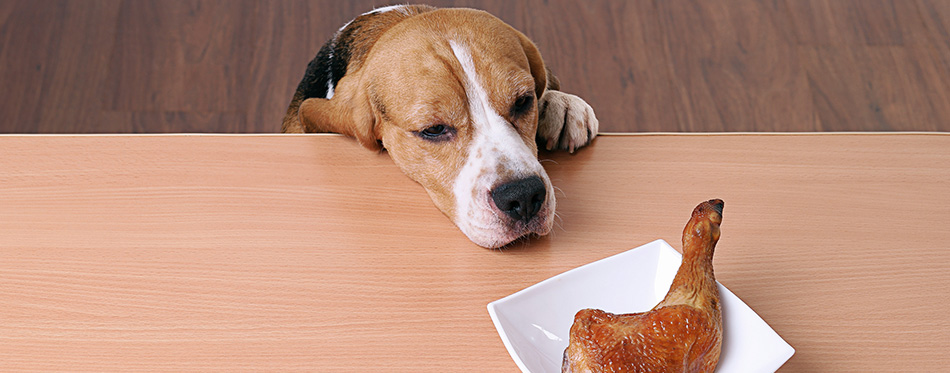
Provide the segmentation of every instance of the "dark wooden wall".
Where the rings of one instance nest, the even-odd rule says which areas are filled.
[[[596,110],[603,131],[859,131],[950,130],[950,0],[827,0],[483,1],[429,1],[436,6],[469,6],[488,10],[533,38],[559,77],[565,90],[586,98]],[[247,0],[0,0],[0,133],[213,132],[278,132],[285,107],[306,65],[326,39],[346,21],[386,1]]]

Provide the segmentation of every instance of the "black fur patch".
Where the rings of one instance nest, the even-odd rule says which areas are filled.
[[[370,45],[356,45],[375,41],[386,29],[404,19],[413,15],[431,11],[437,8],[425,5],[405,5],[396,10],[389,10],[395,13],[372,11],[357,17],[336,33],[333,38],[324,44],[314,59],[310,61],[304,76],[297,88],[295,99],[300,96],[302,101],[308,98],[327,98],[329,85],[336,88],[339,81],[347,72],[348,66],[351,61],[358,63],[364,58],[369,49]],[[396,15],[381,23],[372,19],[383,14]]]
[[[304,76],[297,88],[297,92],[303,94],[303,99],[312,98],[327,98],[329,82],[334,88],[346,72],[350,57],[350,46],[355,30],[357,25],[351,24],[324,44],[313,60],[309,62]]]

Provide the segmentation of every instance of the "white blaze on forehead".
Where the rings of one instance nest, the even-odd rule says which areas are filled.
[[[514,179],[537,175],[550,185],[546,174],[532,151],[511,124],[495,111],[489,100],[489,96],[483,86],[468,48],[454,41],[448,41],[452,50],[463,70],[465,90],[468,101],[472,135],[472,140],[468,147],[467,158],[455,181],[453,190],[456,200],[456,224],[471,238],[477,242],[481,235],[497,236],[504,227],[496,211],[491,207],[490,190],[498,184],[509,180],[501,180],[497,170],[503,170]]]
[[[451,40],[450,45],[465,74],[465,90],[469,102],[470,119],[473,125],[474,135],[472,150],[479,148],[491,152],[485,156],[499,156],[509,159],[505,163],[511,165],[518,176],[524,176],[528,172],[538,171],[536,167],[531,167],[538,162],[530,148],[525,144],[520,135],[511,124],[494,110],[489,100],[488,94],[483,87],[475,68],[469,49]],[[472,160],[472,152],[469,152],[469,160]]]

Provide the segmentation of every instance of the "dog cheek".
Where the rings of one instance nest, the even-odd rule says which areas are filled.
[[[532,155],[536,158],[538,157],[538,149],[537,142],[535,136],[531,136],[527,137],[523,137],[524,140]]]
[[[537,137],[538,121],[537,112],[529,118],[528,117],[524,130],[519,133],[523,141],[527,146],[533,155],[537,158],[538,152]]]
[[[445,166],[452,164],[438,159],[434,161],[429,160],[434,166],[429,169],[433,172],[428,179],[429,185],[424,185],[433,201],[437,206],[450,220],[455,221],[456,217],[456,199],[452,190],[458,170]]]
[[[454,222],[456,219],[456,214],[455,199],[448,193],[444,190],[436,189],[426,189],[431,199],[436,206],[449,220]]]
[[[438,156],[418,146],[407,146],[402,143],[397,143],[388,148],[391,157],[404,174],[423,187],[436,207],[451,220],[455,220],[456,211],[455,200],[450,188],[454,179],[451,168],[445,167],[446,163]]]

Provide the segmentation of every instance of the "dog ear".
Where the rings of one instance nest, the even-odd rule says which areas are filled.
[[[536,96],[539,100],[546,89],[559,89],[559,83],[554,75],[546,67],[539,51],[534,43],[523,34],[518,32],[521,43],[528,60],[531,73],[535,81]]]
[[[365,91],[349,84],[352,80],[345,77],[339,81],[335,94],[331,99],[317,98],[307,98],[300,106],[298,113],[301,124],[306,132],[334,132],[355,138],[361,145],[372,150],[380,150],[379,138],[376,132],[376,119]]]

